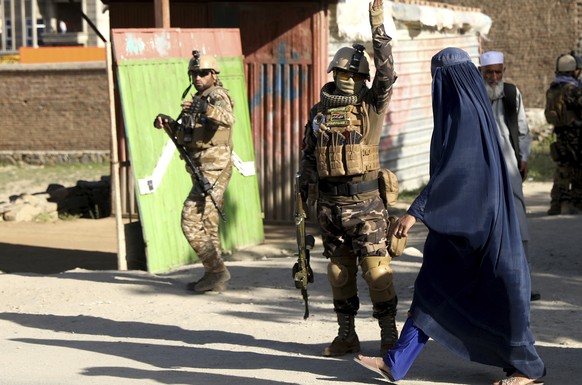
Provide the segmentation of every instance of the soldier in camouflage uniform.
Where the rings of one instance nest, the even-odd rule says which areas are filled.
[[[200,55],[195,50],[193,57],[190,61],[188,71],[189,77],[197,92],[192,99],[182,102],[181,128],[176,125],[172,125],[158,117],[156,126],[160,128],[164,124],[175,133],[179,143],[183,145],[193,163],[208,180],[212,188],[210,193],[218,207],[222,209],[224,202],[223,196],[232,174],[232,127],[235,122],[233,111],[233,100],[218,78],[219,68],[214,57],[207,55]],[[187,285],[188,290],[200,293],[225,290],[230,274],[223,261],[218,229],[220,218],[218,211],[211,199],[202,189],[188,166],[187,171],[191,174],[193,186],[184,204],[182,212],[182,231],[204,266],[205,272],[202,278]]]
[[[582,86],[577,79],[580,73],[576,60],[572,55],[566,54],[559,57],[556,64],[556,76],[546,94],[546,102],[545,115],[548,122],[554,125],[555,142],[550,147],[551,156],[555,163],[554,182],[551,192],[551,205],[547,215],[572,214],[579,213],[582,208]]]
[[[317,217],[321,230],[325,257],[329,259],[327,272],[333,295],[333,302],[339,328],[338,335],[322,353],[325,356],[338,356],[359,351],[360,346],[354,322],[359,306],[357,283],[358,265],[368,286],[373,308],[373,316],[378,319],[381,330],[381,351],[387,351],[398,338],[395,322],[397,299],[392,279],[391,258],[387,251],[387,210],[379,191],[379,141],[395,78],[390,38],[385,32],[382,0],[375,0],[369,6],[376,72],[371,88],[366,87],[366,80],[370,80],[369,57],[361,45],[339,48],[328,68],[328,73],[333,72],[333,80],[322,87],[320,102],[312,107],[306,127],[303,142],[304,146],[300,171],[302,196],[311,207],[317,199]]]

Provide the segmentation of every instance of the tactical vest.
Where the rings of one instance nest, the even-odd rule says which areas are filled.
[[[209,120],[203,114],[193,114],[193,119],[190,123],[191,131],[191,139],[185,140],[183,136],[177,138],[183,141],[183,143],[189,151],[199,151],[218,146],[231,146],[232,140],[232,128],[219,130],[217,125]],[[210,94],[221,87],[216,86],[212,86],[202,92],[199,96],[206,100]]]
[[[315,153],[318,174],[320,178],[361,175],[368,171],[379,169],[378,144],[368,144],[371,133],[369,126],[369,119],[365,108],[360,104],[337,107],[333,107],[322,110],[318,113],[321,121],[320,128],[316,134],[318,138]]]
[[[569,109],[564,98],[565,87],[571,86],[567,83],[559,83],[551,86],[546,92],[546,104],[544,112],[547,122],[557,127],[564,127],[573,125],[576,119],[576,115],[575,111]]]

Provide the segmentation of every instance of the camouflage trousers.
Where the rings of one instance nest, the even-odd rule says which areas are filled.
[[[204,195],[195,178],[193,177],[193,187],[184,203],[182,214],[181,224],[183,233],[191,246],[199,257],[204,267],[207,272],[220,272],[225,270],[224,262],[221,256],[222,252],[219,235],[219,228],[220,216],[210,197]],[[221,211],[224,205],[224,193],[232,174],[232,162],[224,170],[212,171],[204,171],[204,174],[214,187],[211,191],[211,194]]]
[[[572,204],[582,210],[582,167],[578,167],[566,166],[558,163],[554,172],[553,182],[553,186],[550,193],[552,205],[560,205],[564,203],[568,203]]]
[[[338,313],[351,314],[355,315],[359,308],[359,299],[357,285],[357,277],[358,267],[362,269],[362,274],[368,286],[371,300],[374,307],[374,317],[381,317],[390,305],[394,303],[396,296],[392,278],[392,271],[389,265],[391,258],[387,251],[387,222],[388,214],[383,202],[379,196],[369,200],[357,203],[344,205],[336,205],[321,199],[318,203],[318,217],[324,249],[324,256],[330,260],[328,268],[328,278],[331,284],[334,302],[334,310]]]

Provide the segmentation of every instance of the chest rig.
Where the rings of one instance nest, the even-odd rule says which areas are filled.
[[[369,121],[366,109],[362,106],[362,104],[337,107],[330,107],[321,111],[316,115],[312,124],[314,128],[317,138],[316,150],[317,170],[320,178],[343,176],[352,176],[361,175],[370,170],[375,170],[379,169],[378,145],[368,145],[369,131]]]
[[[177,133],[178,142],[186,147],[190,151],[201,151],[216,146],[229,146],[231,142],[231,130],[220,130],[218,125],[208,119],[206,114],[197,113],[193,114],[187,113],[182,118],[183,131]],[[200,94],[200,97],[207,100],[212,91],[216,90],[218,87],[214,86],[207,89]]]

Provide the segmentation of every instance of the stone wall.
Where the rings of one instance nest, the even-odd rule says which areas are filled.
[[[492,19],[492,26],[488,37],[482,41],[483,50],[498,50],[505,53],[507,70],[505,76],[519,86],[523,94],[526,108],[543,108],[545,104],[545,92],[554,76],[556,58],[561,54],[579,49],[578,42],[582,31],[578,24],[579,14],[582,8],[582,0],[546,0],[542,1],[520,0],[487,0],[440,0],[439,3],[478,8]]]
[[[47,165],[68,164],[72,163],[77,164],[102,163],[110,161],[110,151],[105,151],[94,150],[90,151],[0,151],[0,164],[13,165]]]
[[[13,64],[0,65],[0,119],[1,123],[0,128],[0,153],[6,155],[10,153],[25,154],[38,152],[66,154],[61,159],[77,159],[73,157],[67,158],[66,153],[79,152],[100,154],[110,151],[111,141],[108,83],[105,63],[32,64],[27,65]]]

